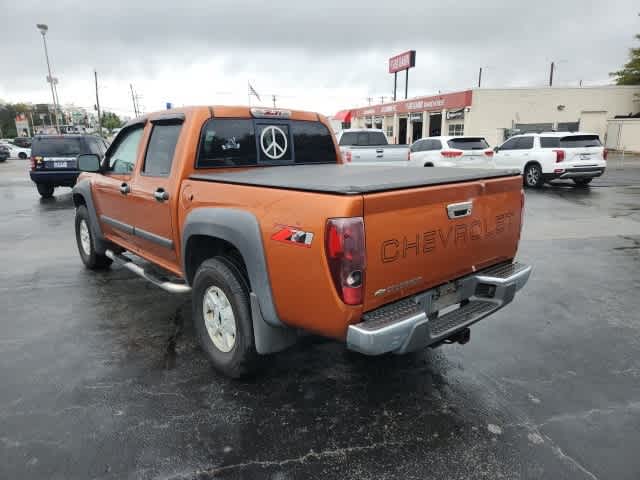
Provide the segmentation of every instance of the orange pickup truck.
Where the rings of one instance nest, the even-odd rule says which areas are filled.
[[[116,262],[171,293],[192,292],[194,326],[203,347],[217,369],[234,378],[249,373],[256,366],[259,355],[279,351],[293,344],[305,331],[343,341],[349,349],[365,354],[404,353],[452,342],[467,343],[470,325],[507,305],[528,280],[532,267],[514,262],[521,232],[524,197],[518,171],[433,168],[354,167],[341,165],[340,154],[327,120],[316,113],[278,109],[235,107],[194,107],[157,112],[131,121],[120,131],[103,158],[88,153],[77,158],[82,173],[74,189],[76,239],[81,259],[89,269],[105,268]]]

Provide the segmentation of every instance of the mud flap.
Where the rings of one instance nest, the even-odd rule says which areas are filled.
[[[252,320],[253,326],[255,346],[258,354],[267,354],[281,351],[296,343],[298,336],[297,331],[293,329],[285,327],[275,327],[268,324],[263,319],[257,297],[255,293],[251,292],[250,295]]]

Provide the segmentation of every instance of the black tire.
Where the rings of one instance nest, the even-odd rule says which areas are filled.
[[[577,178],[572,181],[578,186],[586,186],[592,182],[593,178]]]
[[[433,164],[431,163],[427,163],[423,166],[426,167],[433,167]]]
[[[18,154],[18,158],[22,160],[28,159],[27,158],[27,157],[26,153],[23,152],[19,152]]]
[[[36,184],[38,192],[41,196],[43,198],[51,198],[53,195],[55,187],[54,186],[49,184],[38,183]]]
[[[542,170],[539,164],[535,163],[532,163],[527,165],[524,171],[523,180],[524,186],[530,188],[541,188],[544,182],[543,177]]]
[[[95,241],[90,226],[90,218],[86,206],[81,205],[76,209],[75,224],[75,228],[77,247],[82,261],[86,268],[93,270],[99,270],[108,268],[112,264],[112,260],[104,255],[98,254],[95,249]],[[88,234],[89,240],[87,246],[89,252],[85,251],[85,248],[81,239],[81,226],[83,222],[86,227],[86,234]]]
[[[245,282],[239,270],[235,268],[233,264],[220,257],[205,260],[197,270],[193,281],[192,302],[193,322],[202,347],[216,369],[233,379],[247,376],[255,372],[257,365],[258,355],[255,349],[255,345],[249,295]],[[216,287],[224,293],[233,313],[235,329],[234,341],[230,350],[225,352],[216,345],[207,329],[204,311],[205,296],[209,290]],[[219,318],[221,314],[208,310],[215,317]]]

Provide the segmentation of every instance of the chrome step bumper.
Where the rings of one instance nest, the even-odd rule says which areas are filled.
[[[441,286],[385,306],[365,314],[362,322],[349,326],[346,343],[349,349],[370,355],[378,355],[390,352],[401,354],[420,349],[440,342],[458,331],[463,329],[502,308],[513,300],[515,293],[526,285],[533,267],[519,263],[507,263],[497,265],[454,281],[455,293],[452,298],[450,293],[445,297]],[[438,311],[458,302],[462,305],[458,308],[438,317]]]

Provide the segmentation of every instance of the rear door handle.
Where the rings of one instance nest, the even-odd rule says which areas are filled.
[[[169,194],[163,189],[165,188],[160,187],[154,192],[154,196],[157,201],[162,202],[163,202],[169,199]]]
[[[120,192],[124,195],[128,194],[131,190],[129,185],[125,182],[123,182],[120,186]]]

